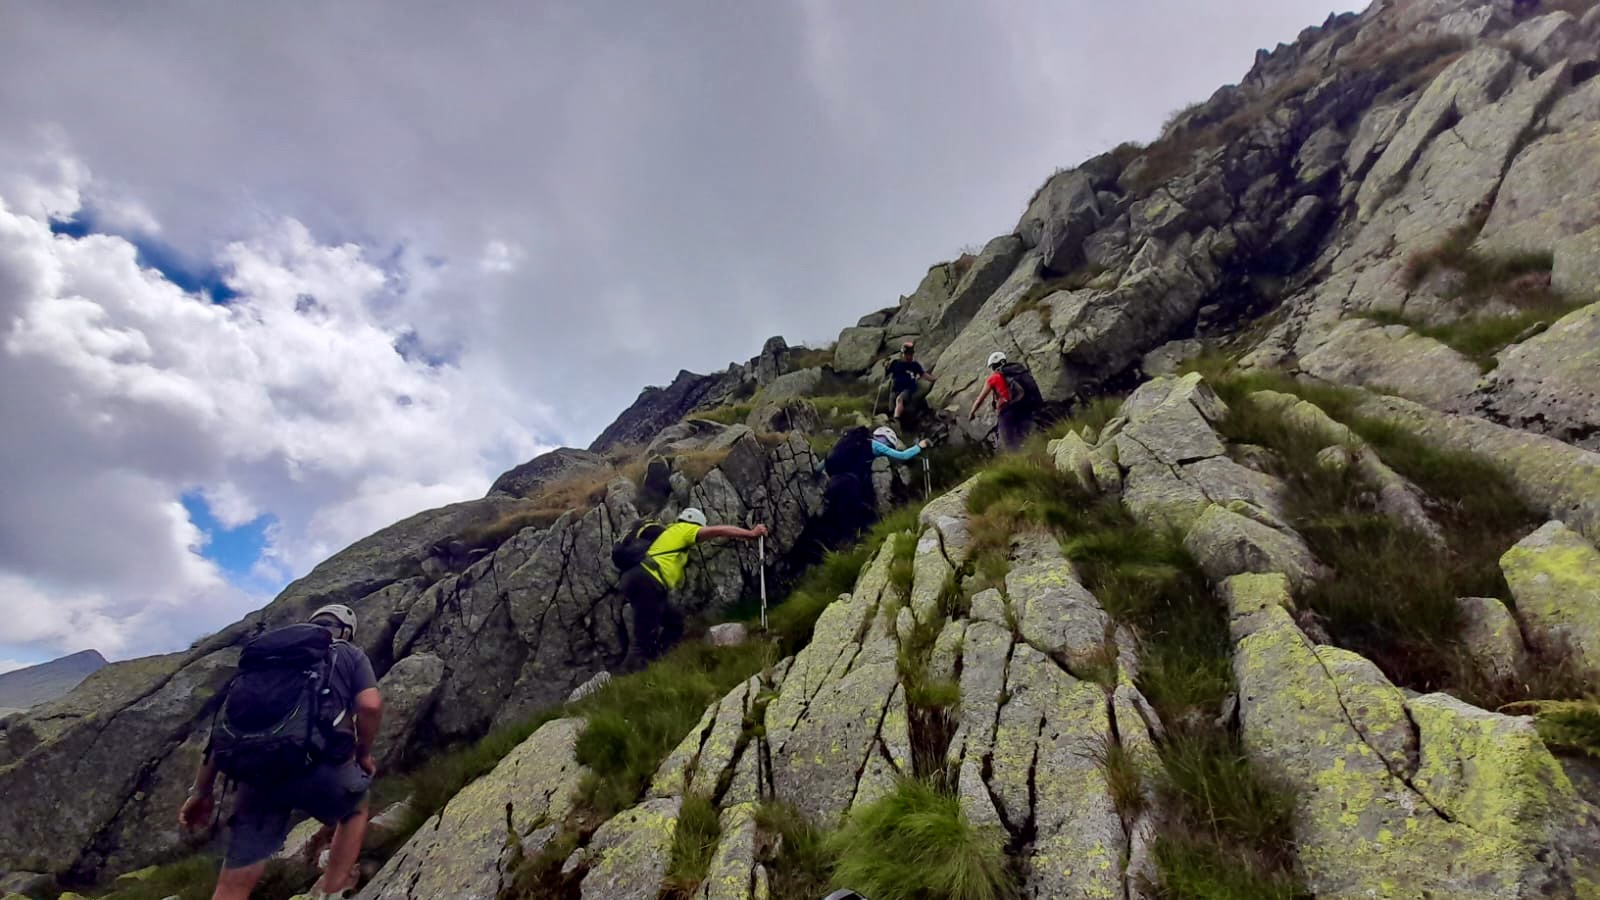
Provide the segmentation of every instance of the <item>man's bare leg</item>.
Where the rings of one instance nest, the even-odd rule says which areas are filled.
[[[248,900],[251,892],[264,873],[267,862],[265,860],[251,865],[235,869],[224,868],[221,872],[211,900]]]
[[[360,852],[368,820],[368,807],[364,804],[357,813],[337,826],[330,845],[328,863],[318,888],[325,893],[338,893],[350,886],[351,875]]]

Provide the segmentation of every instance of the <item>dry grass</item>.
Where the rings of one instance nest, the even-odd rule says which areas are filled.
[[[786,371],[795,371],[810,368],[831,366],[834,359],[835,345],[831,343],[819,348],[814,348],[803,345],[788,348]]]
[[[727,449],[699,450],[677,455],[674,460],[674,469],[683,474],[692,482],[698,482],[727,459],[731,451]]]

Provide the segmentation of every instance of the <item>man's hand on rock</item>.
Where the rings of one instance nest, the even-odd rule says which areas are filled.
[[[215,802],[213,797],[209,793],[190,795],[180,809],[178,819],[180,828],[191,831],[199,831],[208,825],[213,813]]]
[[[370,777],[375,776],[377,767],[374,759],[370,753],[366,753],[359,756],[357,760],[358,766]]]

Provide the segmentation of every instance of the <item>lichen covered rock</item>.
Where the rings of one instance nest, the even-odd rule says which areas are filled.
[[[610,819],[596,831],[589,844],[575,854],[589,868],[581,883],[581,896],[586,900],[654,900],[660,891],[670,862],[680,803],[676,798],[647,801]]]
[[[1533,642],[1546,647],[1566,647],[1575,655],[1575,661],[1587,669],[1600,670],[1600,550],[1562,523],[1550,521],[1503,555],[1500,564],[1517,603],[1517,612]]]
[[[471,900],[494,900],[508,881],[519,848],[521,855],[534,855],[556,835],[553,823],[560,823],[572,810],[585,769],[576,762],[576,741],[583,727],[582,719],[561,719],[547,723],[504,758],[493,771],[468,785],[428,822],[386,863],[377,875],[359,894],[360,900],[427,900],[445,896]]]

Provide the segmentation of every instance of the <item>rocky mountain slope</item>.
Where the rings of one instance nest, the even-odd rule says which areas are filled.
[[[937,373],[930,429],[954,446],[982,438],[992,422],[963,420],[994,348],[1029,364],[1062,424],[1049,448],[994,466],[927,505],[914,529],[886,542],[797,645],[738,679],[626,800],[596,811],[594,743],[583,706],[565,708],[433,815],[364,888],[361,897],[784,897],[800,890],[804,840],[777,808],[836,836],[884,819],[912,776],[950,791],[967,838],[1002,853],[998,886],[965,896],[1600,896],[1600,792],[1549,701],[1579,702],[1600,661],[1600,115],[1600,10],[1590,4],[1496,0],[1380,0],[1363,14],[1335,17],[1258,58],[1245,80],[1176,115],[1155,145],[1122,147],[1048,178],[1011,233],[929,271],[910,295],[844,329],[830,353],[792,349],[775,338],[750,362],[646,391],[588,450],[562,450],[505,473],[486,498],[419,514],[337,553],[259,612],[182,653],[111,665],[62,698],[0,724],[0,869],[85,879],[138,867],[183,847],[171,823],[219,689],[248,634],[334,600],[354,605],[391,706],[383,748],[397,767],[498,726],[549,715],[595,672],[628,668],[627,624],[605,550],[633,515],[702,505],[715,521],[770,524],[769,559],[747,544],[708,548],[680,602],[713,618],[750,597],[762,565],[778,585],[806,570],[806,529],[822,507],[812,444],[870,408],[873,361],[908,336]],[[921,491],[885,465],[879,494],[886,506]],[[712,849],[685,856],[694,833]]]
[[[106,661],[96,650],[86,650],[40,664],[0,674],[0,707],[21,710],[55,699],[67,693],[89,675],[105,665]]]

